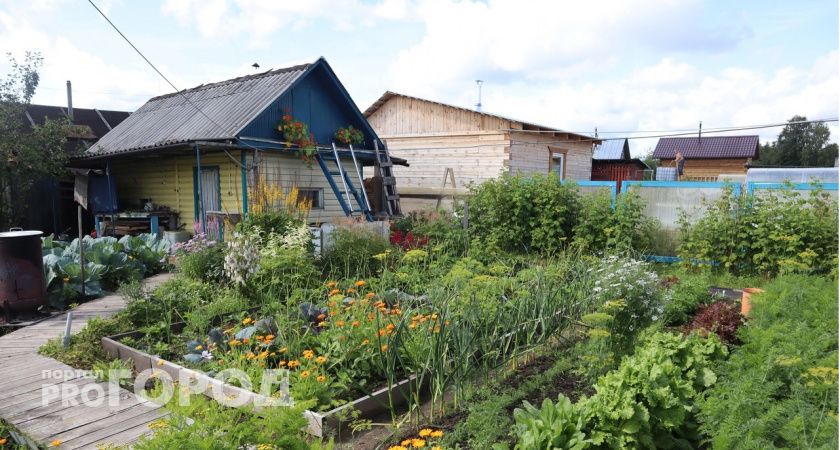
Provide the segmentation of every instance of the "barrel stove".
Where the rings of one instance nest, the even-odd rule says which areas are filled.
[[[41,247],[42,231],[26,230],[0,232],[0,306],[8,321],[14,316],[23,316],[35,314],[39,308],[46,305],[46,290]]]

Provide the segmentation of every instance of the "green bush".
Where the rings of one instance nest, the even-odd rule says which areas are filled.
[[[316,287],[320,284],[320,273],[312,257],[302,249],[295,249],[277,248],[268,256],[263,256],[260,260],[259,270],[248,281],[247,291],[252,292],[254,297],[260,297],[271,300],[286,300],[295,289],[308,289]]]
[[[359,227],[341,228],[334,229],[330,236],[331,244],[324,251],[322,258],[322,268],[324,273],[328,273],[334,277],[355,278],[359,279],[368,277],[374,274],[379,265],[374,256],[381,254],[390,249],[389,241],[376,232]]]
[[[692,220],[686,212],[680,217],[681,242],[678,252],[688,263],[703,264],[714,261],[733,273],[760,273],[770,275],[789,272],[816,273],[836,272],[838,239],[838,205],[829,194],[819,189],[801,195],[790,188],[779,190],[762,191],[758,194],[734,196],[731,187],[726,189],[723,196],[713,202],[703,202],[707,210],[699,220]]]
[[[695,335],[684,337],[667,333],[653,333],[632,356],[625,358],[617,369],[600,378],[595,386],[595,395],[577,402],[583,414],[590,418],[587,434],[596,448],[637,449],[696,448],[700,441],[696,414],[701,393],[716,381],[715,373],[711,369],[713,363],[724,358],[726,351],[716,337],[705,338]]]
[[[838,327],[837,280],[812,276],[783,276],[765,286],[766,293],[752,296],[753,306],[747,326],[741,327],[739,333],[742,346],[734,350],[729,360],[719,366],[719,383],[709,391],[701,406],[702,430],[707,434],[712,448],[721,449],[789,448],[796,449],[832,449],[838,446],[837,400],[838,396]]]
[[[125,309],[119,314],[135,329],[154,324],[161,321],[165,321],[169,324],[182,320],[185,314],[192,310],[203,306],[218,294],[218,287],[201,281],[183,277],[176,277],[163,283],[150,292],[144,292],[137,283],[125,286],[120,292],[128,299]]]
[[[528,177],[505,174],[500,177],[472,187],[469,205],[469,231],[474,241],[473,247],[482,246],[492,250],[519,252],[553,253],[564,247],[572,238],[580,207],[577,189],[573,183],[564,183],[554,174],[545,175],[539,174]]]
[[[657,228],[656,220],[644,215],[644,201],[634,192],[622,192],[617,197],[613,208],[611,195],[605,191],[601,190],[597,192],[581,196],[581,207],[577,223],[574,229],[574,243],[586,251],[599,252],[606,250],[649,250],[653,243],[653,235]]]
[[[218,283],[224,281],[224,245],[217,244],[192,252],[187,252],[178,254],[177,261],[177,266],[180,272],[189,278],[196,280],[204,280]]]

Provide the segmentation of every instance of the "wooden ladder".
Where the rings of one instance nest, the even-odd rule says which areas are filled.
[[[402,216],[400,204],[400,199],[396,185],[396,179],[393,173],[393,164],[388,151],[387,146],[383,144],[383,148],[380,150],[378,141],[374,139],[374,148],[377,166],[380,168],[380,173],[382,177],[383,193],[385,198],[386,210],[389,216]]]

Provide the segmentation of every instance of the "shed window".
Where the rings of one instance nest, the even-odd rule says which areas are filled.
[[[306,201],[310,203],[311,209],[324,209],[323,194],[323,189],[319,188],[298,188],[298,201],[302,203],[302,202]]]

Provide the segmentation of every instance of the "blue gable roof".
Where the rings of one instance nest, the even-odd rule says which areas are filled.
[[[325,59],[321,58],[313,64],[278,98],[274,101],[238,133],[238,137],[244,139],[253,138],[281,140],[282,136],[276,126],[281,123],[283,115],[290,114],[294,119],[307,123],[318,144],[327,145],[333,142],[335,132],[339,129],[350,125],[363,132],[364,142],[359,148],[372,149],[378,137],[335,74]]]

